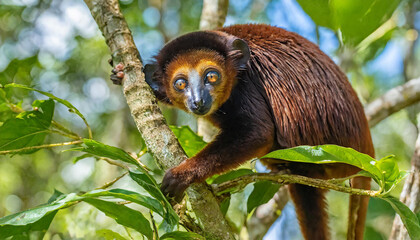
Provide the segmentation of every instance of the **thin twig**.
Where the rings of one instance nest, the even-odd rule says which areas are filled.
[[[156,223],[153,216],[152,211],[149,211],[150,216],[152,223],[154,235],[154,239],[157,240],[159,239],[158,231],[156,225]]]
[[[66,137],[76,140],[80,140],[83,138],[73,136],[73,135],[68,134],[62,131],[54,129],[48,129],[48,132],[58,134],[63,136]]]
[[[121,175],[117,177],[111,181],[95,189],[105,189],[111,186],[117,182],[119,180],[128,174],[128,172],[126,172]]]
[[[109,164],[117,166],[128,170],[128,167],[111,159],[105,157],[101,157],[98,159],[103,160],[109,163]]]
[[[0,151],[0,155],[3,155],[17,153],[25,151],[27,151],[39,149],[50,148],[54,147],[63,146],[75,145],[83,143],[83,141],[79,140],[75,141],[67,142],[60,143],[57,143],[42,145],[28,147],[24,147],[24,148],[10,150]]]
[[[134,153],[133,152],[129,152],[129,155],[136,160],[137,163],[143,168],[148,171],[152,171],[149,168],[140,161],[140,157],[146,153],[147,152],[143,152],[143,151],[140,153],[144,153],[138,156]]]
[[[78,135],[78,134],[73,132],[57,122],[53,120],[52,123],[53,127],[57,128],[56,129],[61,131],[69,135],[70,138],[77,139],[81,139],[83,138]]]

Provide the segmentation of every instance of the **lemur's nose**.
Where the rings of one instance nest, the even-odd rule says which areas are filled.
[[[198,108],[202,107],[204,104],[204,100],[203,99],[199,99],[194,101],[194,105]]]

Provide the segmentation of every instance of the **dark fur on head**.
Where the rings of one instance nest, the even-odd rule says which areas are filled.
[[[180,54],[190,51],[206,49],[208,50],[215,51],[225,58],[232,62],[236,71],[243,70],[250,57],[250,51],[247,44],[241,39],[223,33],[211,31],[204,31],[202,32],[194,32],[184,35],[173,40],[166,44],[155,58],[154,62],[145,66],[144,70],[146,82],[151,86],[159,100],[167,104],[171,104],[170,100],[167,96],[165,92],[166,89],[163,82],[166,80],[165,72],[168,64]]]

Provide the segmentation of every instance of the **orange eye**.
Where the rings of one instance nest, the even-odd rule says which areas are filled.
[[[215,71],[209,71],[206,75],[206,81],[209,83],[213,84],[217,82],[218,82],[218,81],[220,77],[219,73]]]
[[[187,81],[184,79],[179,79],[174,82],[174,88],[179,91],[180,91],[184,90],[187,85]]]

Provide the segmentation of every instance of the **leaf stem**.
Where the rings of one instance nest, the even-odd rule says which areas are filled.
[[[78,135],[78,134],[73,132],[69,129],[68,129],[59,123],[53,120],[52,119],[52,124],[56,129],[61,131],[67,134],[69,134],[65,136],[78,140],[76,139],[81,139],[83,138]]]
[[[0,151],[0,155],[3,155],[17,153],[25,151],[40,149],[56,147],[60,146],[64,146],[75,145],[83,143],[83,141],[79,140],[75,141],[67,142],[60,143],[57,143],[42,145],[28,147],[24,147],[24,148],[10,150]]]
[[[315,179],[298,175],[271,173],[257,173],[255,174],[245,175],[237,178],[217,185],[213,184],[212,187],[214,192],[218,195],[220,195],[232,189],[240,189],[244,188],[247,184],[258,181],[272,181],[283,185],[290,184],[300,184],[328,190],[333,190],[346,193],[357,195],[361,195],[373,197],[377,197],[382,195],[381,191],[358,189],[353,188],[335,184],[328,181],[329,180]]]
[[[153,216],[152,211],[149,211],[150,216],[153,228],[154,235],[154,239],[157,240],[159,240],[158,229],[157,231],[156,223]]]
[[[122,178],[129,173],[127,172],[126,172],[121,175],[117,177],[111,181],[95,189],[105,189],[111,186],[116,183],[116,182]]]
[[[76,140],[81,140],[82,138],[71,135],[59,130],[53,129],[49,129],[48,132],[53,133],[55,133],[63,136],[66,137]]]
[[[115,161],[105,157],[99,157],[100,160],[103,160],[109,163],[109,164],[117,166],[128,170],[128,167]]]
[[[125,226],[123,226],[126,231],[127,234],[131,240],[135,240],[134,239],[130,233],[128,228]],[[142,239],[144,239],[143,235],[141,235],[142,237]]]

